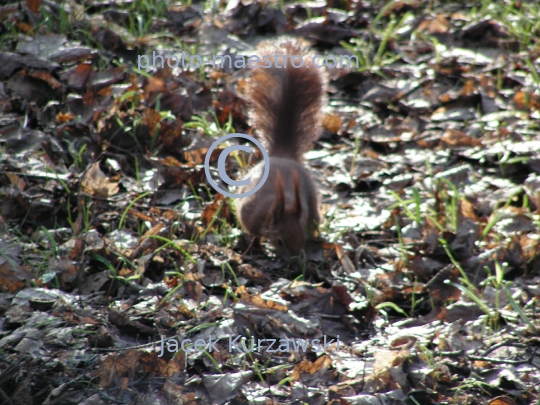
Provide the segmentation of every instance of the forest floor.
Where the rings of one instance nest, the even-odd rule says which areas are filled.
[[[540,5],[534,1],[415,1],[337,0],[305,2],[218,1],[172,3],[159,0],[35,0],[7,1],[0,8],[0,405],[57,404],[461,404],[540,404]],[[253,244],[239,226],[232,199],[216,193],[207,181],[203,161],[212,142],[228,133],[256,133],[247,120],[248,100],[244,92],[248,69],[211,66],[163,68],[149,66],[155,55],[199,55],[206,63],[214,55],[250,56],[258,42],[283,37],[303,36],[318,55],[355,56],[358,66],[328,66],[328,98],[322,134],[305,159],[323,196],[319,240],[309,245],[300,261],[284,262],[267,243]],[[247,161],[240,155],[226,163],[231,173],[243,173]],[[211,162],[212,174],[218,172],[216,153]]]

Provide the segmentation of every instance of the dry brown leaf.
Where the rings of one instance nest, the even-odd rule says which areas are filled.
[[[173,221],[178,219],[179,213],[175,211],[171,210],[167,210],[162,213],[163,218],[169,221]]]
[[[515,401],[508,397],[504,396],[500,396],[493,399],[489,404],[490,405],[517,405]]]
[[[157,78],[152,76],[148,78],[148,82],[144,89],[146,95],[150,94],[150,93],[155,91],[159,92],[167,90],[166,89],[166,88],[164,80]]]
[[[158,159],[158,162],[163,165],[165,166],[172,167],[181,167],[184,165],[172,156],[168,156],[167,158],[163,159]]]
[[[202,164],[204,161],[208,148],[196,148],[198,149],[185,150],[183,154],[186,161],[188,165],[192,167]],[[217,147],[212,155],[219,156],[223,150],[218,148]],[[217,161],[217,156],[216,159]]]
[[[166,150],[178,150],[182,149],[189,144],[189,139],[182,135],[183,121],[178,117],[173,123],[167,124],[166,122],[161,124],[160,132],[159,137],[163,145]]]
[[[225,72],[213,70],[213,71],[210,72],[210,78],[215,81],[218,81],[222,79],[226,76],[226,73]],[[243,86],[239,83],[241,82],[244,82],[245,84],[245,80],[243,79],[239,81],[238,87],[238,91],[241,92],[241,87]]]
[[[516,93],[513,99],[514,106],[518,109],[523,110],[540,110],[540,96],[522,91]]]
[[[78,89],[82,89],[85,87],[92,70],[91,65],[86,63],[78,65],[68,79],[68,84],[72,87]]]
[[[69,290],[77,280],[80,273],[81,267],[80,262],[72,260],[64,259],[54,260],[54,267],[58,274],[62,288]]]
[[[64,321],[69,323],[72,324],[85,324],[98,325],[101,323],[90,317],[86,316],[82,316],[74,313],[70,311],[66,311],[61,314],[61,316],[61,317]],[[56,313],[54,315],[59,316],[60,314]]]
[[[376,350],[374,353],[375,362],[373,366],[373,371],[371,376],[366,379],[366,389],[397,389],[400,385],[401,381],[396,381],[395,378],[405,377],[403,372],[401,369],[403,362],[407,359],[409,351],[403,347],[400,351]]]
[[[176,276],[166,276],[164,279],[164,283],[170,288],[168,289],[172,289],[176,287],[182,283],[182,281],[180,277]]]
[[[194,400],[197,394],[194,393],[187,393],[185,396],[184,393],[185,385],[178,385],[171,381],[171,379],[166,379],[163,387],[163,391],[169,399],[171,403],[184,404],[188,405],[188,401],[186,399],[188,395],[192,395]]]
[[[238,267],[238,274],[258,284],[266,282],[266,278],[265,274],[262,270],[254,268],[251,264],[243,264]]]
[[[242,302],[253,305],[259,308],[266,309],[276,310],[282,312],[288,312],[288,306],[281,305],[274,301],[270,300],[265,300],[258,295],[254,295],[250,296],[242,295],[241,300]]]
[[[449,301],[457,301],[461,296],[461,291],[457,288],[445,283],[446,280],[456,281],[459,275],[458,269],[452,265],[447,265],[436,274],[425,286],[434,302],[438,304]]]
[[[475,80],[471,79],[468,79],[462,88],[461,90],[461,94],[464,96],[467,96],[473,94],[477,91],[477,83]]]
[[[249,293],[246,288],[245,285],[241,285],[235,290],[235,294],[240,296],[242,300],[243,299],[248,297],[245,296],[249,296]]]
[[[23,32],[30,35],[34,33],[34,28],[33,26],[29,24],[24,22],[20,22],[18,25],[18,28]]]
[[[469,218],[476,222],[479,222],[479,219],[476,214],[474,210],[474,204],[466,199],[462,199],[464,200],[460,200],[460,211],[462,215],[466,218]]]
[[[201,215],[201,219],[205,227],[208,227],[209,225],[218,213],[223,217],[228,218],[228,215],[230,212],[227,201],[228,201],[226,197],[219,193],[215,197],[212,203],[206,205]],[[215,224],[216,227],[219,224]]]
[[[335,246],[337,255],[345,271],[349,272],[347,273],[352,273],[356,271],[356,269],[350,258],[348,256],[343,249],[344,248],[340,245],[336,244]]]
[[[40,0],[26,0],[25,3],[26,7],[31,11],[36,14],[39,13],[40,8],[42,1]]]
[[[203,287],[200,281],[195,281],[187,280],[188,278],[186,275],[186,282],[184,282],[184,288],[191,298],[198,302],[201,302],[201,300],[205,299],[206,295],[204,293]]]
[[[131,210],[128,210],[128,214],[132,215],[136,217],[141,220],[146,221],[152,222],[152,217],[140,212],[133,209],[129,209]]]
[[[391,368],[401,365],[408,355],[408,352],[404,350],[397,351],[379,350],[374,352],[375,363],[373,367],[373,374],[379,374]]]
[[[347,132],[351,130],[356,124],[357,123],[355,119],[349,119],[347,123],[345,128],[345,132]]]
[[[295,366],[291,374],[292,380],[297,381],[302,380],[302,374],[314,375],[315,373],[322,374],[327,371],[332,364],[332,361],[330,357],[325,355],[320,357],[314,362],[307,360],[303,360]]]
[[[181,374],[183,372],[184,358],[184,352],[180,351],[169,361],[159,357],[157,352],[146,352],[134,350],[129,350],[119,354],[111,354],[101,363],[98,372],[100,375],[100,380],[99,385],[104,388],[117,385],[121,385],[125,378],[128,381],[139,378],[142,373],[151,373],[157,376],[164,377],[170,377],[175,373]]]
[[[83,250],[85,246],[84,238],[82,237],[78,237],[74,239],[73,247],[69,252],[68,256],[70,260],[75,260],[81,257]]]
[[[122,377],[121,379],[120,388],[121,386],[121,391],[125,391],[128,387],[129,379],[126,377]]]
[[[119,385],[121,377],[133,375],[136,368],[138,366],[140,357],[142,353],[136,350],[129,350],[119,354],[112,354],[107,356],[101,363],[97,373],[100,377],[99,385],[103,388],[106,388],[112,385]]]
[[[531,260],[536,256],[537,256],[540,251],[540,241],[532,235],[528,234],[523,234],[518,237],[520,238],[519,243],[521,246],[523,253],[523,259],[527,262]]]
[[[335,294],[338,299],[343,305],[348,306],[352,303],[355,302],[354,300],[349,293],[347,287],[337,285],[332,287],[332,290]]]
[[[392,3],[389,3],[389,7],[387,8],[383,14],[383,16],[387,17],[388,16],[395,13],[395,14],[409,10],[413,9],[419,6],[420,2],[416,1],[396,1]]]
[[[152,235],[157,235],[160,231],[165,226],[164,223],[162,223],[160,222],[144,233],[143,237],[154,236]]]
[[[457,147],[470,146],[474,146],[480,144],[480,141],[468,135],[461,131],[453,129],[447,129],[444,134],[441,138],[441,142],[449,146]]]
[[[460,20],[469,21],[469,17],[467,15],[460,12],[453,12],[450,17],[451,19]]]
[[[447,93],[440,96],[440,102],[443,103],[447,103],[454,99],[453,98],[450,94]],[[442,113],[446,111],[446,107],[442,107],[436,110],[436,112],[438,112]]]
[[[11,173],[6,173],[6,175],[10,181],[13,186],[19,191],[21,191],[21,192],[25,190],[27,185],[26,181],[21,177],[15,174]]]
[[[79,317],[79,320],[81,324],[98,325],[102,324],[101,323],[100,321],[97,321],[92,318],[88,317]]]
[[[150,108],[146,108],[143,113],[143,115],[141,125],[147,127],[149,136],[152,137],[154,134],[157,125],[160,123],[161,119],[161,114],[158,112]]]
[[[59,112],[56,116],[55,118],[57,123],[64,123],[72,120],[75,119],[75,116],[68,112],[67,113]]]
[[[144,352],[141,354],[140,361],[146,371],[162,377],[171,377],[174,373],[181,374],[184,368],[184,358],[185,354],[183,351],[179,350],[175,356],[171,360],[167,361],[163,358],[158,357],[158,352]]]
[[[107,198],[118,193],[119,190],[118,183],[114,182],[110,182],[109,180],[101,170],[99,166],[99,162],[96,162],[91,165],[90,169],[86,173],[81,184],[83,191],[94,196],[102,198]]]
[[[367,157],[373,159],[379,159],[379,154],[373,150],[371,149],[367,149],[363,151],[363,154]]]
[[[32,278],[31,274],[24,270],[19,266],[14,267],[7,261],[3,262],[0,262],[0,285],[2,290],[10,292],[14,292],[19,290],[25,287],[25,281],[33,279]]]
[[[326,114],[323,119],[323,127],[329,131],[337,134],[340,128],[341,128],[342,122],[341,118],[338,115],[334,114]]]
[[[220,125],[224,125],[229,119],[231,115],[234,120],[244,121],[246,119],[244,112],[247,106],[246,101],[238,96],[237,94],[226,90],[224,90],[218,93],[217,98],[213,100],[212,104],[216,111]]]
[[[449,30],[449,23],[445,15],[441,14],[434,19],[427,19],[421,22],[417,29],[420,31],[427,31],[430,35],[437,34],[446,34]]]
[[[101,96],[106,97],[111,96],[112,92],[112,86],[108,86],[104,88],[99,90],[97,93],[98,94]],[[137,96],[133,95],[123,100],[128,101],[130,101]]]
[[[31,73],[30,72],[29,76],[39,79],[49,84],[49,86],[53,89],[58,89],[63,88],[63,85],[50,74],[48,72],[42,71],[36,71]]]
[[[415,337],[411,336],[401,336],[393,340],[391,340],[389,346],[394,349],[397,349],[405,347],[410,347],[419,340]]]

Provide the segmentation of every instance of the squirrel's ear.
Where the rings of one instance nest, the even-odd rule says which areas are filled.
[[[274,225],[280,222],[284,216],[285,212],[285,186],[283,180],[279,171],[277,171],[275,182],[275,200],[272,209],[272,220]]]
[[[292,172],[293,185],[295,197],[293,207],[293,211],[296,217],[301,217],[302,213],[302,204],[300,187],[300,183],[299,174],[296,170]]]

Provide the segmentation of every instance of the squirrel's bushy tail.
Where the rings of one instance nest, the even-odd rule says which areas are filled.
[[[297,161],[302,159],[302,153],[311,149],[312,144],[319,136],[321,132],[322,108],[326,93],[324,76],[321,70],[313,65],[312,56],[299,46],[290,42],[259,48],[258,55],[262,61],[252,74],[248,94],[253,103],[251,114],[251,123],[256,129],[263,142],[268,149],[270,156],[289,158]],[[262,67],[270,65],[264,61],[271,60],[272,66],[268,68]],[[317,59],[317,64],[321,66],[323,59]],[[264,59],[265,55],[269,55],[269,59]],[[294,54],[299,56],[293,59]],[[276,62],[280,67],[276,67]]]

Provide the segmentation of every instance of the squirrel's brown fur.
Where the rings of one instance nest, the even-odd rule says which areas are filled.
[[[253,70],[248,87],[248,96],[253,105],[250,116],[251,122],[270,155],[270,170],[268,178],[263,187],[253,195],[237,200],[237,210],[242,225],[253,236],[267,238],[281,256],[288,257],[299,254],[304,247],[307,239],[313,236],[319,222],[318,201],[318,193],[309,172],[302,164],[302,154],[311,148],[321,131],[321,111],[325,98],[325,80],[321,70],[312,66],[312,56],[296,43],[285,42],[259,48],[258,56],[271,55],[273,66],[269,68],[259,67]],[[264,163],[262,162],[250,171],[251,182],[240,191],[245,192],[253,188],[261,178],[264,170]],[[288,57],[286,68],[284,55],[300,55],[304,61],[302,67],[293,67]],[[280,68],[275,67],[275,52],[282,56],[277,58]],[[294,62],[298,66],[299,57]]]

